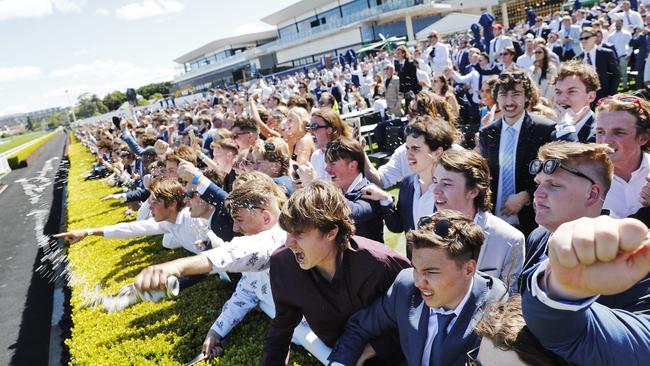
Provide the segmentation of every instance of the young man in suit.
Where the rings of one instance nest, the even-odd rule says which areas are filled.
[[[495,215],[518,228],[525,235],[535,228],[534,213],[530,204],[535,185],[532,178],[527,171],[528,164],[536,157],[538,148],[551,140],[551,133],[554,129],[554,123],[547,119],[527,113],[527,109],[535,86],[529,76],[523,72],[507,72],[500,75],[493,89],[493,95],[502,113],[503,117],[480,131],[479,141],[481,154],[487,159],[492,179],[491,190],[496,193],[493,198],[494,209]]]
[[[536,160],[529,166],[529,174],[534,177],[537,187],[534,192],[535,221],[540,226],[528,236],[526,248],[526,260],[524,266],[524,272],[534,266],[548,256],[547,239],[561,224],[583,217],[596,217],[601,214],[604,200],[611,185],[613,165],[608,155],[612,150],[604,145],[584,144],[576,142],[556,141],[540,147]]]
[[[394,198],[387,192],[374,185],[363,188],[364,198],[380,202],[381,208],[386,225],[390,231],[398,233],[414,229],[420,217],[432,214],[435,209],[435,201],[432,181],[434,168],[440,155],[446,150],[450,149],[454,140],[453,132],[446,121],[428,116],[419,116],[406,127],[406,139],[407,159],[409,168],[412,173],[403,179],[400,183],[399,198],[396,205]],[[407,247],[407,255],[410,259],[411,254]]]
[[[557,55],[560,61],[564,61],[571,60],[576,56],[573,50],[568,50],[565,48],[560,40],[560,35],[555,32],[551,32],[548,36],[548,44],[551,51]]]
[[[490,62],[495,63],[493,62],[501,63],[501,54],[504,53],[507,47],[513,47],[513,43],[512,39],[504,35],[503,34],[503,25],[499,24],[492,25],[492,29],[494,33],[494,38],[490,41],[488,50],[490,58]]]
[[[332,182],[340,188],[346,199],[355,225],[357,235],[379,242],[383,242],[383,216],[378,202],[365,198],[362,190],[371,184],[363,175],[365,160],[364,149],[356,139],[342,137],[329,143],[325,152],[326,170],[330,177]]]
[[[413,249],[413,269],[402,270],[386,294],[350,318],[343,333],[340,337],[329,358],[333,365],[355,365],[360,358],[365,345],[369,339],[394,331],[398,332],[400,345],[409,365],[433,365],[464,366],[467,352],[479,345],[480,339],[473,331],[474,326],[491,303],[501,300],[506,294],[505,286],[498,279],[477,273],[477,257],[484,239],[482,229],[469,218],[457,211],[444,210],[422,220],[419,228],[407,233],[407,245]]]
[[[578,55],[583,52],[579,38],[581,37],[580,27],[572,24],[572,20],[570,16],[567,15],[562,18],[561,25],[562,23],[562,29],[558,32],[564,48],[565,53],[572,51],[574,55]]]
[[[279,365],[285,362],[294,329],[304,317],[314,332],[327,346],[332,347],[342,333],[349,317],[384,294],[401,270],[410,266],[410,262],[383,244],[355,235],[349,207],[339,188],[330,183],[317,180],[294,193],[283,207],[279,220],[281,227],[287,231],[287,240],[284,247],[277,250],[271,257],[270,279],[276,314],[269,327],[265,340],[261,365]],[[398,364],[402,358],[394,334],[385,334],[361,345],[365,348],[364,358],[373,358],[376,365],[387,365]]]
[[[590,107],[594,102],[600,83],[595,69],[579,61],[570,61],[561,64],[555,82],[555,103],[559,119],[556,129],[552,134],[552,139],[560,139],[568,141],[595,142],[596,138],[595,131],[594,114]]]
[[[417,79],[417,69],[413,62],[412,62],[410,53],[405,45],[401,45],[396,48],[394,53],[396,59],[394,63],[395,69],[399,78],[400,83],[399,92],[405,95],[406,106],[408,106],[411,99],[409,96],[411,91],[416,95],[421,89]],[[446,47],[442,43],[441,46]],[[447,59],[448,57],[448,51],[447,53]]]
[[[449,50],[446,44],[445,44],[439,40],[440,36],[438,32],[434,31],[429,34],[427,38],[429,42],[429,47],[425,51],[425,55],[429,63],[434,74],[437,73],[442,73],[446,68],[450,59]]]
[[[433,180],[436,209],[441,210],[455,210],[463,213],[482,228],[484,236],[484,242],[477,260],[477,267],[479,271],[499,279],[505,283],[511,293],[516,293],[518,288],[518,279],[524,263],[525,254],[524,249],[525,238],[521,232],[489,212],[492,206],[489,170],[487,162],[481,155],[471,150],[452,149],[446,151],[442,154],[434,171]]]
[[[385,68],[385,88],[384,95],[387,103],[387,107],[392,114],[397,117],[402,117],[400,90],[400,80],[399,76],[395,75],[395,66],[392,64],[387,64]]]
[[[544,347],[573,364],[601,366],[610,365],[646,365],[650,356],[650,317],[645,309],[635,312],[629,308],[608,305],[603,302],[605,298],[614,298],[623,296],[647,280],[650,269],[650,245],[647,240],[648,228],[639,221],[629,219],[617,220],[604,216],[596,218],[585,218],[570,222],[558,228],[549,241],[549,258],[538,267],[527,282],[522,301],[523,315],[529,329]],[[647,286],[635,294],[639,297],[630,301],[647,297]]]
[[[602,47],[596,47],[596,35],[592,28],[586,26],[580,34],[580,40],[584,52],[576,57],[586,64],[596,69],[601,86],[596,95],[596,101],[604,97],[616,94],[620,78],[620,73],[617,61],[613,51]]]

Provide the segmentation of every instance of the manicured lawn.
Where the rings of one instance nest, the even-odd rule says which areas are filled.
[[[37,132],[21,135],[17,136],[13,136],[6,139],[0,139],[0,153],[11,150],[12,149],[46,134],[49,131],[41,131]]]

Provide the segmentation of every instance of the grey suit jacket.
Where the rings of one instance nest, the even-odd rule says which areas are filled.
[[[508,289],[510,293],[518,293],[518,278],[522,270],[525,258],[525,237],[521,232],[503,220],[488,212],[483,211],[478,213],[475,221],[483,230],[485,238],[477,262],[477,269],[482,272],[491,276],[498,278],[508,285]]]
[[[346,365],[355,365],[369,339],[390,332],[398,331],[400,344],[409,366],[420,366],[428,333],[429,308],[424,302],[418,289],[413,284],[413,268],[408,268],[401,271],[385,295],[376,300],[368,307],[354,314],[348,321],[344,332],[339,338],[328,360]],[[464,366],[466,359],[466,353],[479,345],[480,339],[474,332],[475,325],[481,318],[489,305],[495,301],[501,301],[507,297],[505,286],[497,279],[476,272],[469,298],[443,344],[442,366]]]
[[[401,102],[399,96],[399,87],[400,81],[399,77],[395,74],[391,79],[388,85],[385,90],[385,98],[387,103],[387,107],[394,115],[398,116],[402,116],[401,109]]]

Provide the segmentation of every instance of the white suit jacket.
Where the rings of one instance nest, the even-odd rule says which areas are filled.
[[[516,293],[518,290],[518,279],[523,267],[525,256],[525,238],[523,234],[505,221],[488,212],[480,211],[476,215],[474,220],[483,230],[485,238],[478,258],[477,269],[482,272],[500,279],[508,285],[508,289],[510,293]]]

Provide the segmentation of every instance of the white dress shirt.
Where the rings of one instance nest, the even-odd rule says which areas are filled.
[[[641,188],[645,186],[646,182],[646,177],[650,176],[650,154],[644,152],[642,158],[640,165],[636,170],[632,172],[630,180],[626,182],[624,179],[614,175],[610,189],[607,194],[603,207],[611,212],[614,217],[621,218],[627,217],[637,212],[642,206],[639,200]]]
[[[163,246],[170,249],[178,248],[182,247],[195,254],[201,251],[193,244],[198,240],[206,240],[209,227],[207,220],[200,218],[192,218],[190,214],[189,208],[185,207],[178,214],[175,223],[171,223],[167,221],[156,222],[153,217],[146,220],[129,222],[103,227],[102,230],[105,238],[129,238],[165,234],[163,241]]]
[[[317,149],[311,154],[310,162],[314,170],[314,179],[320,179],[329,182],[332,180],[326,170],[325,151],[322,149]]]
[[[506,123],[504,118],[502,122],[502,126],[500,138],[499,161],[504,161],[503,155],[507,152],[505,151],[506,145],[506,133],[507,128],[515,128],[515,153],[518,146],[518,140],[525,114],[524,112],[521,117],[511,126]],[[502,196],[504,170],[502,164],[499,164],[499,177],[497,197],[497,201],[495,211],[495,215],[512,225],[516,225],[519,224],[518,215],[504,216],[501,214],[502,204],[503,201]],[[516,168],[512,171],[515,175],[513,178],[513,183],[516,188]],[[512,160],[515,167],[516,167],[516,153]]]
[[[472,67],[472,71],[465,75],[460,74],[454,70],[452,70],[452,78],[455,82],[463,84],[470,84],[470,92],[472,95],[472,101],[477,104],[481,103],[479,92],[480,87],[479,83],[480,79],[479,73]],[[487,76],[483,78],[487,81]]]
[[[417,229],[418,222],[421,217],[430,215],[434,212],[435,206],[435,199],[433,191],[434,184],[430,184],[426,192],[421,192],[421,185],[417,177],[414,182],[413,206],[412,210],[414,225]]]
[[[464,297],[454,310],[444,310],[443,308],[429,309],[429,313],[427,337],[424,350],[423,349],[422,366],[429,366],[430,362],[431,349],[434,340],[438,332],[438,327],[437,314],[450,314],[454,313],[455,317],[450,322],[447,328],[447,332],[450,332],[469,298],[471,294],[473,286],[473,278]]]
[[[587,52],[585,49],[584,53],[583,62],[584,63],[589,65],[589,61],[591,61],[591,66],[596,67],[596,51],[597,47],[594,47],[591,49],[592,50]],[[586,56],[589,55],[589,58]]]
[[[535,55],[534,53],[528,54],[529,53],[525,53],[523,54],[517,58],[516,65],[520,68],[524,70],[526,72],[530,74],[531,70],[531,66],[533,66],[535,62]]]
[[[639,13],[631,9],[626,12],[622,10],[620,5],[609,11],[608,16],[612,19],[620,19],[623,21],[623,25],[626,29],[631,30],[634,28],[644,27],[643,21]]]
[[[448,65],[449,59],[449,51],[446,45],[441,42],[437,42],[435,46],[430,46],[426,49],[425,54],[427,59],[434,47],[435,49],[435,57],[429,61],[430,66],[433,73],[439,73],[444,72]]]
[[[378,170],[384,188],[388,188],[391,187],[402,180],[405,176],[412,174],[411,170],[409,168],[407,156],[406,144],[402,144],[395,150],[387,163],[379,167]]]
[[[613,44],[616,50],[618,58],[623,57],[630,56],[632,53],[632,49],[629,45],[629,43],[632,38],[632,36],[630,32],[624,29],[620,31],[615,31],[608,36],[608,41]]]

